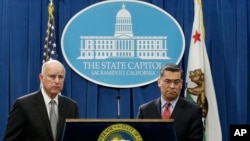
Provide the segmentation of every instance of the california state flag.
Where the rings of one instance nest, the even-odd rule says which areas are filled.
[[[220,122],[218,112],[216,96],[214,88],[213,81],[211,73],[210,65],[207,54],[206,49],[204,37],[205,35],[203,21],[202,3],[201,0],[194,0],[194,7],[195,12],[193,26],[191,39],[190,44],[188,63],[186,79],[187,88],[185,92],[185,96],[187,100],[195,102],[201,106],[203,111],[204,137],[203,141],[222,141]]]

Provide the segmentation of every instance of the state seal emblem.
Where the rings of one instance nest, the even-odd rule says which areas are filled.
[[[131,126],[127,124],[114,124],[110,126],[109,126],[102,131],[98,138],[98,141],[143,141],[143,140],[140,134],[136,129]]]

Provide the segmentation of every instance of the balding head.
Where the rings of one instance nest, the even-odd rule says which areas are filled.
[[[56,60],[51,60],[49,61],[48,61],[43,64],[40,76],[39,76],[42,88],[43,88],[47,95],[51,98],[53,98],[62,91],[64,83],[65,77],[65,69],[63,65],[63,64]]]
[[[65,75],[66,72],[64,67],[62,63],[57,60],[48,60],[50,61],[45,61],[47,62],[43,63],[41,71],[41,74],[44,74],[46,67],[52,65],[57,65],[61,66],[64,70],[65,73],[63,74]]]

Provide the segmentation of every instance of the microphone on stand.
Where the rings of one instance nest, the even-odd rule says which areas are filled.
[[[118,94],[116,98],[117,100],[117,118],[120,119],[120,96]]]

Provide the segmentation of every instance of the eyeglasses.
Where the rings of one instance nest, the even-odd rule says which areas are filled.
[[[181,79],[170,80],[172,79],[166,79],[161,81],[165,82],[167,85],[175,84],[173,85],[178,85],[183,82],[182,81]]]

